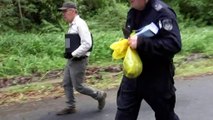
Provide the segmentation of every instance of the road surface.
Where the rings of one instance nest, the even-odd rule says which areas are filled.
[[[115,115],[116,111],[116,100],[117,88],[114,89],[108,90],[107,91],[108,94],[106,107],[101,111],[97,111],[97,102],[91,98],[80,94],[76,95],[77,106],[78,112],[74,114],[61,116],[56,116],[55,113],[65,107],[65,99],[64,97],[56,99],[47,99],[40,101],[22,104],[5,107],[0,107],[0,120],[114,120]],[[177,102],[175,110],[179,116],[181,120],[213,120],[213,76],[204,76],[202,77],[198,77],[185,80],[176,80],[177,96]],[[143,100],[141,107],[139,115],[137,120],[155,120],[154,113],[150,107]]]

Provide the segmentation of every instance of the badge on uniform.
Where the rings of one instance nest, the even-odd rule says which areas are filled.
[[[159,27],[164,29],[168,31],[171,31],[173,28],[172,20],[170,19],[164,19],[160,21],[159,22]]]

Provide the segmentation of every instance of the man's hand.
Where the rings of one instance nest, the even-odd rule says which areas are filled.
[[[128,42],[129,46],[133,49],[136,49],[137,47],[137,42],[138,38],[137,35],[134,35],[128,38],[129,41]]]
[[[64,54],[64,58],[69,59],[71,59],[73,57],[71,53],[72,52],[65,52]]]

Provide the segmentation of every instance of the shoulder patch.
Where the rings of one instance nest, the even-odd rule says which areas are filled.
[[[173,28],[173,24],[171,19],[164,19],[160,21],[159,22],[159,26],[168,31],[171,31]]]

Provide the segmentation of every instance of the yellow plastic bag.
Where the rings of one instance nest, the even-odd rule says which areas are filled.
[[[129,40],[121,38],[123,39],[119,39],[119,41],[115,42],[112,44],[110,46],[111,49],[114,50],[112,55],[113,59],[119,59],[124,58],[123,65],[123,71],[125,76],[129,78],[135,78],[139,76],[141,74],[142,70],[142,63],[140,58],[137,52],[129,47],[128,42],[128,41]]]
[[[129,47],[128,47],[123,63],[123,67],[124,75],[129,78],[134,78],[138,77],[141,74],[142,70],[142,63],[140,58],[137,52]]]
[[[110,46],[111,49],[114,50],[112,55],[113,59],[120,59],[125,57],[128,46],[128,40],[126,39],[120,39],[119,41],[115,42],[112,44]]]

